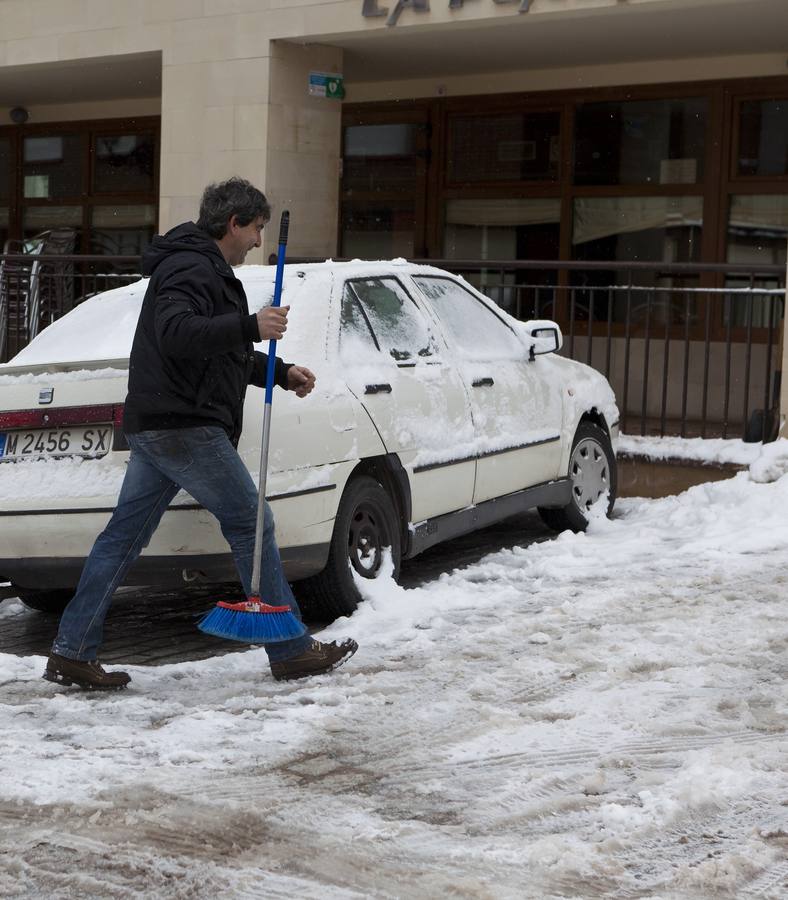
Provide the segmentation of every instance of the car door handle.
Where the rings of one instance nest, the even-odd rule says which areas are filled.
[[[494,386],[494,379],[491,377],[487,377],[479,379],[473,381],[472,384],[473,387],[489,386]]]
[[[380,384],[368,384],[365,388],[365,394],[390,393],[392,392],[392,388],[390,384],[386,383]]]

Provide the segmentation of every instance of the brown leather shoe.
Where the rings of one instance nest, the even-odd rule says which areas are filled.
[[[271,671],[275,680],[291,680],[325,673],[341,665],[355,653],[358,648],[356,641],[348,638],[337,644],[337,642],[323,643],[313,640],[310,648],[298,656],[290,659],[271,663]]]
[[[46,680],[66,686],[76,685],[85,690],[119,690],[125,688],[131,680],[128,673],[120,671],[108,672],[96,661],[85,661],[73,660],[55,653],[50,653],[45,672],[43,676]]]

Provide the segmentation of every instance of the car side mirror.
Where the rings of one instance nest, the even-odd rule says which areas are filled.
[[[523,324],[523,330],[530,341],[530,353],[531,357],[559,351],[564,343],[561,330],[556,322],[549,320],[531,320]]]

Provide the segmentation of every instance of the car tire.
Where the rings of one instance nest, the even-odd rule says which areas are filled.
[[[611,514],[617,495],[617,463],[609,436],[604,429],[590,421],[582,421],[578,427],[573,440],[568,471],[572,489],[572,499],[567,506],[560,508],[539,507],[538,511],[545,525],[558,532],[569,529],[575,532],[584,532],[588,524],[587,511],[607,490],[608,494],[607,516]]]
[[[11,585],[16,589],[18,598],[29,608],[45,614],[61,614],[74,595],[74,589],[32,589]]]
[[[350,567],[363,577],[373,579],[380,575],[384,548],[390,547],[394,568],[394,578],[398,576],[401,557],[401,531],[394,504],[389,494],[379,482],[370,476],[362,475],[353,478],[346,487],[338,508],[326,567],[321,573],[294,584],[298,599],[310,614],[335,617],[351,614],[362,599],[356,587]]]

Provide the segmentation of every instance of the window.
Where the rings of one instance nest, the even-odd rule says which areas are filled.
[[[153,134],[101,134],[94,136],[93,143],[94,162],[93,169],[93,192],[98,193],[152,192],[154,188],[155,164],[155,140]]]
[[[423,156],[426,136],[424,127],[414,122],[353,125],[345,128],[343,144],[343,168],[341,254],[351,257],[374,258],[414,256],[419,226],[418,197],[425,168]]]
[[[727,232],[727,262],[740,263],[756,267],[760,264],[785,266],[786,262],[786,247],[788,243],[788,195],[733,195],[730,199]],[[770,295],[756,294],[752,296],[732,295],[731,306],[732,325],[737,326],[766,327],[773,323],[773,301]],[[775,278],[756,277],[752,286],[763,289],[777,289],[780,285]],[[727,286],[733,288],[746,288],[751,286],[749,279],[730,276],[727,280]]]
[[[732,263],[763,264],[785,264],[788,238],[788,195],[765,195],[731,195],[728,219],[727,261]]]
[[[558,176],[559,156],[560,112],[556,111],[543,112],[517,112],[491,116],[457,116],[452,118],[450,126],[448,169],[449,181],[455,183],[556,180]]]
[[[577,185],[658,184],[700,183],[703,179],[707,101],[704,97],[668,100],[646,100],[581,104],[577,108],[575,122],[574,179]]]
[[[352,126],[345,129],[343,150],[344,184],[348,189],[381,191],[395,189],[411,189],[415,187],[416,125],[411,123]]]
[[[82,174],[82,142],[79,134],[55,134],[48,136],[33,136],[25,138],[23,144],[23,196],[27,199],[56,199],[79,196],[83,193]]]
[[[371,278],[350,280],[346,285],[342,307],[342,340],[346,349],[348,342],[373,340],[376,347],[400,364],[410,364],[435,358],[437,349],[426,322],[413,301],[398,281],[393,278]]]
[[[92,211],[90,240],[91,244],[90,252],[95,254],[116,255],[140,255],[153,237],[156,221],[156,210],[154,205],[143,205],[125,206],[95,206]]]
[[[42,232],[57,228],[72,228],[79,230],[82,223],[82,207],[77,205],[65,206],[29,206],[25,208],[23,216],[23,234],[25,238],[32,237]]]
[[[574,215],[572,237],[575,259],[670,262],[695,262],[700,260],[700,239],[703,220],[703,202],[701,197],[667,197],[661,196],[639,197],[622,196],[598,198],[579,198],[574,201]]]
[[[591,261],[698,262],[700,258],[703,202],[701,197],[669,197],[661,196],[639,197],[622,196],[598,198],[579,198],[574,201],[573,254],[575,259]],[[678,289],[698,286],[697,276],[680,277],[662,274],[656,269],[637,271],[595,269],[574,274],[572,283],[585,289],[575,292],[573,314],[576,319],[621,322],[681,323],[689,317],[693,322],[698,315],[694,296]],[[665,288],[651,298],[646,293],[616,290],[616,285],[626,283],[631,276],[634,285]]]
[[[413,200],[406,196],[388,199],[379,198],[360,201],[357,197],[342,203],[342,256],[354,258],[371,259],[404,257],[411,258],[415,255],[416,216]]]
[[[156,229],[159,119],[152,117],[141,118],[24,125],[0,128],[0,250],[5,239],[12,239],[14,248],[36,235],[56,229],[69,229],[75,233],[74,254],[138,255],[145,249]],[[120,263],[84,263],[97,270]]]
[[[504,260],[523,259],[558,259],[560,247],[560,198],[522,199],[500,198],[496,199],[454,199],[447,201],[445,209],[444,254],[447,258]]]
[[[739,112],[738,175],[743,176],[781,176],[788,175],[788,98],[779,100],[750,100],[741,103]]]
[[[457,347],[465,357],[476,359],[524,359],[525,347],[510,328],[480,300],[469,291],[451,279],[428,276],[413,276],[413,280],[428,300],[431,307]]]

